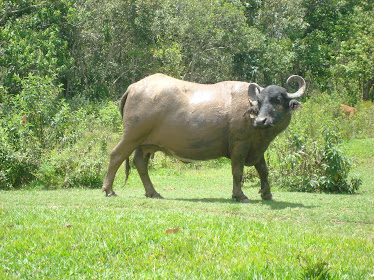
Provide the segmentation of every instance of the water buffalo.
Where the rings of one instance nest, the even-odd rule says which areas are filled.
[[[106,177],[102,189],[109,196],[115,196],[112,186],[116,172],[125,159],[128,165],[129,157],[135,149],[133,161],[145,188],[145,197],[163,198],[154,188],[148,174],[148,163],[151,155],[157,151],[161,151],[168,155],[186,161],[216,159],[222,157],[231,158],[233,181],[233,191],[232,198],[240,202],[250,202],[242,191],[242,178],[244,165],[249,166],[255,166],[261,181],[260,193],[263,200],[273,200],[268,179],[268,170],[264,157],[264,153],[273,139],[290,124],[292,112],[302,107],[296,99],[304,94],[306,86],[304,79],[295,75],[290,77],[286,82],[294,81],[298,83],[299,89],[294,93],[287,93],[283,87],[273,85],[263,88],[254,83],[250,83],[234,81],[226,81],[214,84],[198,84],[180,80],[161,74],[155,74],[130,85],[122,97],[120,104],[120,109],[123,120],[123,137],[110,154],[110,161]]]

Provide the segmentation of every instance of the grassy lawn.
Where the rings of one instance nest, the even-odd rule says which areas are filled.
[[[120,197],[106,198],[99,190],[77,189],[50,191],[34,190],[0,191],[0,278],[5,279],[298,279],[312,279],[313,275],[322,274],[333,279],[374,279],[374,139],[362,139],[348,142],[343,147],[350,156],[356,155],[355,172],[361,176],[363,183],[358,194],[348,195],[297,193],[285,192],[273,187],[274,202],[261,202],[257,187],[245,184],[244,191],[252,200],[252,204],[239,204],[231,201],[231,174],[229,165],[215,168],[187,169],[153,169],[151,175],[157,190],[164,196],[164,200],[147,199],[137,173],[133,170],[126,188],[119,188],[123,179],[123,169],[117,177],[115,190]],[[177,228],[178,232],[166,233],[168,229]]]

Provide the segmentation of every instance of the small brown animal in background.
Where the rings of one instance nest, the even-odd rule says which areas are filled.
[[[351,116],[355,115],[356,109],[356,108],[343,104],[340,104],[341,109],[342,113],[344,113],[347,117],[351,117]]]
[[[22,123],[27,123],[28,121],[28,117],[25,113],[22,118]]]

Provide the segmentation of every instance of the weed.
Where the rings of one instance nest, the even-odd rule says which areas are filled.
[[[301,275],[297,279],[304,280],[326,280],[333,279],[332,275],[331,274],[331,270],[327,262],[317,256],[312,256],[314,257],[308,256],[306,257],[299,254],[297,258],[299,264],[302,269]]]

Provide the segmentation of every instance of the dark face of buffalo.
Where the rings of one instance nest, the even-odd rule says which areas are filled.
[[[285,89],[282,87],[274,85],[269,86],[260,91],[260,87],[256,84],[251,84],[249,90],[249,94],[255,101],[251,102],[251,107],[250,112],[254,127],[259,128],[266,128],[275,126],[282,123],[287,125],[291,118],[291,115],[294,111],[302,108],[301,104],[296,99],[304,94],[305,90],[305,80],[299,76],[295,75],[286,80],[288,85],[290,81],[296,81],[299,85],[298,91],[294,93],[287,93]]]
[[[277,86],[269,86],[261,91],[257,98],[258,106],[259,110],[258,115],[254,120],[254,126],[258,128],[264,128],[271,127],[279,123],[283,123],[286,118],[289,119],[292,112],[298,109],[303,108],[300,103],[294,99],[287,99],[286,96],[287,94],[285,89],[281,87]]]

